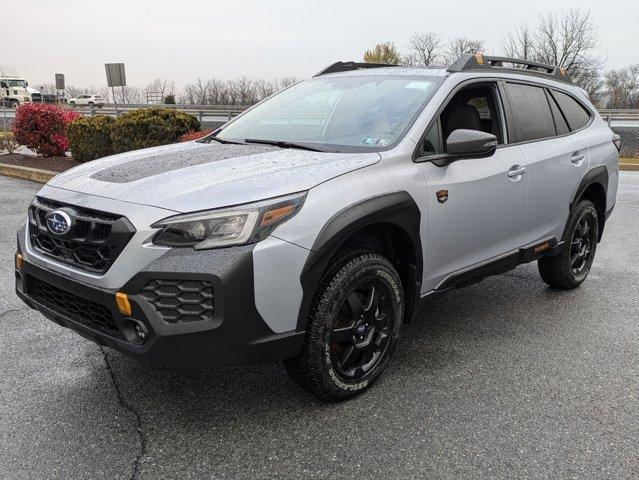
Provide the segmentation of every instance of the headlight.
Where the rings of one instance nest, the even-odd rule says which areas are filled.
[[[154,224],[152,228],[163,229],[154,236],[153,243],[160,246],[179,247],[191,247],[198,250],[251,243],[257,242],[267,237],[274,228],[293,217],[301,208],[306,197],[306,192],[271,199],[261,202],[220,209],[198,212],[170,217]]]

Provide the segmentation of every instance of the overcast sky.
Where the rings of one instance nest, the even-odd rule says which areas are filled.
[[[199,78],[232,78],[244,75],[252,78],[309,77],[328,64],[338,60],[360,60],[364,50],[381,41],[393,41],[400,50],[405,50],[407,42],[413,32],[435,31],[448,38],[460,35],[485,39],[489,53],[499,53],[499,43],[507,33],[521,23],[533,25],[540,14],[552,9],[559,10],[577,6],[590,12],[599,29],[600,43],[599,54],[607,58],[607,68],[618,68],[639,62],[639,0],[541,0],[529,1],[487,0],[472,2],[456,0],[430,1],[402,0],[281,0],[259,1],[224,0],[207,1],[183,0],[68,0],[46,1],[18,0],[13,21],[4,21],[0,27],[0,65],[14,65],[35,86],[44,83],[52,83],[56,72],[66,73],[67,84],[81,86],[106,84],[103,63],[108,62],[125,62],[128,84],[144,87],[153,78],[167,78],[182,86]]]

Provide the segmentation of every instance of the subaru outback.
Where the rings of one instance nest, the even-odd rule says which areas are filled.
[[[91,340],[137,358],[163,364],[240,364],[281,361],[295,382],[324,400],[347,399],[369,388],[385,371],[404,325],[412,320],[420,303],[430,297],[512,269],[522,263],[536,261],[542,280],[558,289],[575,289],[586,279],[617,195],[619,142],[584,93],[561,68],[509,58],[466,55],[447,68],[421,68],[340,62],[252,107],[202,140],[130,152],[87,163],[55,177],[35,195],[17,235],[16,292],[29,306]]]

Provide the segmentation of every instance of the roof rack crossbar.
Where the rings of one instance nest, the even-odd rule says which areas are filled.
[[[466,54],[461,56],[458,60],[448,67],[447,71],[451,73],[478,70],[489,70],[496,68],[510,71],[515,73],[547,76],[551,76],[558,80],[572,84],[572,78],[567,73],[564,68],[538,62],[522,59],[506,57],[488,56],[484,56],[480,54]],[[504,64],[523,65],[523,68],[510,68],[502,66]]]
[[[517,65],[524,65],[525,69],[531,69],[536,68],[544,70],[551,75],[557,67],[552,65],[542,63],[523,59],[512,58],[508,57],[484,56],[484,61],[488,63],[491,67],[494,66],[501,67],[503,63],[509,63]]]
[[[366,69],[378,68],[393,67],[398,66],[393,64],[373,63],[362,63],[350,61],[345,62],[341,61],[328,66],[313,76],[316,77],[328,74],[355,70]]]

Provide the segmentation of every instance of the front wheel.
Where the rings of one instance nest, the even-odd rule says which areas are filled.
[[[72,101],[72,102],[69,103],[69,105],[71,108],[75,108],[76,107],[76,103]]]
[[[587,278],[594,259],[597,245],[599,228],[596,208],[590,200],[581,200],[573,209],[570,215],[566,237],[566,243],[561,253],[554,257],[544,257],[538,260],[539,271],[543,280],[551,286],[563,289],[575,289]]]
[[[351,251],[341,255],[330,265],[317,290],[306,327],[305,343],[299,356],[284,362],[286,370],[296,383],[322,400],[335,401],[354,397],[368,388],[377,380],[386,367],[399,337],[404,310],[404,299],[401,281],[392,263],[382,256],[372,253]]]
[[[19,101],[15,100],[14,100],[9,103],[10,108],[15,109],[17,109],[19,107],[20,103]]]

